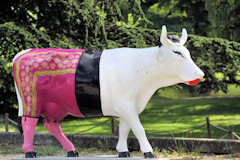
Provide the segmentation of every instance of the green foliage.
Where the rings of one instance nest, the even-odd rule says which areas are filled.
[[[109,48],[124,47],[141,48],[154,46],[160,44],[159,37],[160,32],[156,30],[153,30],[135,27],[133,28],[134,27],[127,28],[127,27],[123,25],[124,26],[115,26],[109,30],[108,31],[108,39],[110,42],[116,44],[108,47],[111,47]]]
[[[192,24],[193,31],[194,34],[206,36],[209,29],[208,27],[209,21],[207,16],[208,14],[206,13],[208,13],[204,6],[205,6],[205,0],[193,0],[189,1],[183,0],[177,0],[176,8],[183,12],[186,12],[187,15],[186,16],[183,20],[183,22],[186,21]]]
[[[6,22],[8,23],[0,24],[0,73],[1,77],[0,82],[0,94],[1,92],[0,101],[0,105],[2,106],[0,109],[1,112],[12,112],[13,106],[13,104],[16,104],[16,97],[12,73],[12,60],[16,53],[20,52],[22,50],[31,48],[52,47],[64,47],[64,45],[59,45],[55,44],[55,42],[50,39],[49,36],[42,32],[34,28],[29,28],[21,27],[16,25],[12,22]]]
[[[109,7],[102,1],[95,2],[91,0],[85,0],[81,2],[74,0],[67,1],[65,0],[58,1],[43,1],[35,6],[31,11],[37,16],[37,22],[36,27],[43,30],[48,35],[53,39],[57,40],[61,40],[63,41],[67,39],[75,46],[82,48],[102,48],[101,43],[106,43],[105,20],[107,19],[110,21],[107,14],[108,13],[103,10]],[[115,2],[111,1],[107,4],[112,4]],[[113,16],[114,18],[117,16]]]
[[[135,26],[144,26],[145,28],[148,24],[152,24],[151,23],[146,16],[143,7],[142,9],[143,5],[141,4],[145,4],[146,1],[144,0],[117,0],[117,4],[119,7],[120,10],[121,8],[122,14],[121,21],[126,23],[127,24],[129,23],[134,25]]]
[[[229,41],[224,39],[218,38],[209,38],[198,36],[190,35],[186,46],[191,52],[192,57],[198,66],[203,70],[205,74],[205,78],[204,82],[200,83],[200,92],[204,93],[209,92],[212,90],[216,92],[220,90],[226,93],[227,91],[227,84],[232,83],[240,85],[240,80],[236,78],[239,73],[240,67],[240,44],[237,42]],[[219,79],[214,73],[222,73],[223,78]]]
[[[176,31],[181,30],[182,26],[183,27],[187,28],[188,32],[194,34],[206,36],[209,29],[208,26],[209,22],[208,21],[207,12],[204,6],[205,5],[204,0],[193,0],[189,1],[183,0],[176,0],[162,1],[158,0],[154,5],[151,0],[146,0],[146,4],[148,8],[146,12],[146,17],[152,22],[154,22],[152,24],[148,25],[148,27],[153,28],[159,28],[164,24],[168,26],[168,29]],[[150,4],[152,5],[147,5]]]
[[[198,85],[197,87],[200,93],[207,93],[211,91],[219,92],[220,90],[226,93],[227,91],[227,84],[231,83],[240,85],[238,77],[239,72],[240,68],[240,44],[237,42],[229,41],[224,39],[218,38],[210,38],[199,36],[193,35],[189,35],[188,42],[187,40],[186,46],[191,53],[193,59],[200,68],[204,71],[205,75],[204,81],[200,83],[200,88]],[[159,39],[160,35],[160,31],[135,27],[133,28],[125,28],[123,25],[118,28],[115,27],[115,31],[109,31],[109,34],[114,33],[116,39],[112,39],[113,37],[109,36],[109,40],[110,39],[118,43],[118,47],[128,46],[129,47],[136,47],[140,48],[153,46],[160,45]],[[220,80],[215,73],[222,73],[222,77]]]
[[[140,27],[150,23],[147,19],[144,12],[150,6],[157,1],[139,0],[120,0],[116,1],[112,0],[108,1],[84,0],[80,1],[74,0],[55,0],[24,1],[10,0],[4,1],[0,8],[0,70],[1,75],[0,84],[0,104],[1,106],[0,111],[7,112],[16,102],[16,97],[14,91],[11,63],[14,56],[22,50],[33,48],[76,48],[99,49],[126,47],[141,48],[155,46],[160,46],[160,30],[149,29]],[[217,90],[227,91],[227,83],[232,83],[239,84],[237,77],[239,73],[239,55],[240,51],[239,47],[239,43],[220,39],[214,39],[191,35],[186,45],[192,54],[193,58],[196,62],[205,72],[205,81],[200,84],[200,92],[208,92],[212,90],[219,91]],[[183,17],[176,23],[181,23],[186,17],[193,16],[191,21],[198,21],[200,14],[205,14],[205,10],[200,10],[198,15],[195,15],[190,12],[197,11],[197,3],[203,4],[203,0],[197,0],[189,2],[181,1],[184,5],[178,11],[174,11],[174,7],[181,4],[173,0],[171,2],[170,12],[162,12],[167,15],[166,20],[170,17],[173,23],[178,15]],[[121,9],[124,5],[128,8],[126,16],[121,13]],[[216,77],[215,73],[220,73],[224,76],[220,79]],[[171,28],[179,30],[183,27],[179,26]],[[125,16],[129,17],[126,22]],[[158,4],[168,4],[163,2]],[[196,28],[194,28],[194,33],[196,32]],[[202,29],[201,25],[197,26]],[[204,24],[208,23],[204,20]]]
[[[11,63],[14,56],[19,52],[26,49],[33,48],[83,48],[96,49],[113,48],[124,45],[122,38],[119,42],[115,41],[116,37],[115,28],[117,33],[124,31],[123,36],[128,37],[128,31],[125,27],[117,26],[116,22],[121,19],[121,12],[115,0],[105,1],[85,0],[81,1],[73,0],[62,0],[56,1],[49,0],[45,1],[41,0],[37,1],[22,1],[10,0],[2,2],[0,9],[0,70],[1,68],[0,91],[1,95],[0,98],[1,112],[13,112],[9,109],[13,109],[13,104],[16,104],[16,96],[14,90],[14,85],[12,74],[12,68]],[[132,18],[144,18],[144,14],[139,6],[140,1],[136,0],[130,2],[139,8],[132,8],[136,14]],[[128,39],[129,39],[133,42],[136,36],[133,30]],[[144,43],[145,45],[143,36],[139,41],[134,44],[133,47]]]
[[[236,0],[222,0],[218,2],[211,0],[206,0],[205,3],[205,8],[207,9],[208,13],[208,18],[211,23],[211,32],[208,34],[213,37],[217,37],[226,38],[226,39],[240,42],[240,38],[239,36],[240,32],[239,28],[240,24],[239,17],[240,19],[240,11],[239,9],[240,5],[240,1]]]

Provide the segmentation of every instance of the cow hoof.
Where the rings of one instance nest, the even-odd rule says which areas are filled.
[[[118,157],[131,157],[130,152],[126,151],[127,152],[119,152]]]
[[[156,155],[151,152],[145,152],[144,154],[144,158],[157,158]]]
[[[71,151],[67,153],[67,157],[79,157],[78,152],[76,151]]]
[[[36,152],[26,152],[25,154],[25,158],[36,158]]]

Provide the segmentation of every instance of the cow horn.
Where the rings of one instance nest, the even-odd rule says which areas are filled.
[[[180,44],[184,45],[186,42],[188,37],[187,36],[187,32],[185,28],[183,28],[182,31],[182,35],[180,39]]]
[[[167,39],[167,30],[165,24],[164,26],[163,24],[162,29],[160,40],[163,45],[168,45],[172,43]]]

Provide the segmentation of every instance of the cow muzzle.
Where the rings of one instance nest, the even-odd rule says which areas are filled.
[[[201,80],[202,78],[203,80],[204,74],[204,73],[201,69],[197,67],[197,68],[194,72],[193,74],[195,78],[196,77],[194,80],[189,81],[185,81],[183,82],[189,85],[192,85],[193,86],[198,84]]]
[[[186,81],[185,83],[189,85],[192,85],[193,86],[198,84],[201,80],[202,79],[197,79],[190,81]]]

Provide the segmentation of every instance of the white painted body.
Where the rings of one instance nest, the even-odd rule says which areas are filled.
[[[166,27],[163,26],[161,38],[162,46],[142,49],[122,48],[105,50],[102,54],[100,62],[100,80],[102,111],[105,116],[112,115],[120,118],[119,139],[116,149],[120,152],[124,152],[128,151],[127,144],[127,137],[130,130],[131,129],[139,141],[141,152],[152,152],[152,148],[147,139],[145,133],[138,116],[144,109],[149,100],[156,90],[160,88],[173,85],[179,83],[187,83],[194,80],[203,78],[204,74],[195,64],[191,59],[189,51],[183,46],[187,39],[187,33],[185,29],[183,29],[183,34],[180,40],[180,43],[174,43],[167,39],[167,34]]]
[[[116,104],[123,102],[120,100],[131,101],[137,107],[136,109],[138,114],[143,111],[147,103],[155,91],[158,89],[156,85],[157,77],[154,76],[154,63],[157,63],[156,59],[154,55],[158,52],[158,47],[152,47],[154,48],[138,49],[126,48],[122,48],[106,50],[102,53],[100,64],[100,80],[101,92],[102,110],[104,115],[110,115],[119,116],[119,108],[116,108]]]
[[[20,118],[23,114],[23,109],[22,100],[20,95],[15,81],[14,82],[15,88],[17,96],[18,102],[18,115]],[[28,50],[24,50],[20,52],[14,57],[13,62],[14,63],[16,59],[25,53],[26,53],[32,49],[26,49]]]

